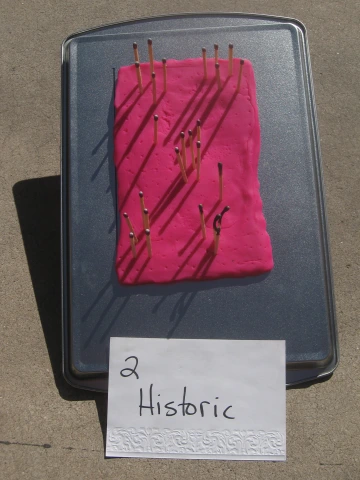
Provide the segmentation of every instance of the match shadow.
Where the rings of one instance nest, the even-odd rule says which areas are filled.
[[[122,156],[116,165],[117,168],[131,151],[135,144],[138,139],[139,136],[146,126],[156,110],[159,104],[162,100],[165,94],[163,91],[156,103],[151,105],[151,106],[145,115],[141,123],[130,141],[124,152]]]
[[[145,243],[138,249],[136,258],[132,258],[130,262],[128,264],[124,272],[121,277],[121,281],[123,282],[131,271],[132,271],[136,264],[139,258],[143,251],[147,248]],[[144,232],[140,232],[142,233],[138,236],[139,242],[140,242],[144,235]]]
[[[107,152],[100,163],[95,170],[91,177],[91,181],[94,181],[97,177],[102,168],[106,162],[108,160],[109,156],[108,152]]]
[[[209,148],[215,137],[231,108],[238,94],[236,91],[235,92],[232,96],[226,108],[220,118],[211,135],[205,147],[202,152],[202,156],[203,154],[205,156]]]
[[[206,121],[212,110],[216,104],[219,98],[226,86],[230,79],[230,77],[227,77],[221,89],[217,89],[213,96],[212,97],[209,101],[205,110],[201,113],[200,117],[202,125],[204,125]],[[193,131],[196,131],[196,125],[193,125]],[[204,155],[203,151],[202,153],[202,157]],[[187,128],[188,124],[186,127]]]
[[[194,232],[187,242],[184,246],[178,253],[179,256],[182,256],[192,243],[193,243],[197,236],[199,236],[201,231],[201,226],[199,226]],[[217,201],[213,206],[211,210],[205,215],[205,222],[207,222],[211,217],[214,213],[216,209],[220,205],[221,201],[217,199]]]
[[[159,234],[163,234],[164,232],[171,222],[176,214],[178,213],[186,200],[195,188],[198,182],[194,182],[191,186],[185,193],[181,199],[180,199],[178,204],[168,218],[159,231]]]
[[[180,128],[181,123],[187,112],[188,112],[194,101],[202,89],[205,84],[205,80],[203,79],[194,93],[183,110],[172,128],[164,140],[163,145],[166,145],[169,141],[174,133]]]
[[[102,343],[106,340],[108,340],[108,335],[111,329],[127,305],[131,297],[132,296],[126,296],[128,297],[123,297],[123,302],[121,306],[113,317],[108,324],[107,328],[106,329],[102,335],[100,339],[100,343]]]
[[[119,111],[130,99],[136,91],[138,88],[137,84],[136,87],[135,85],[131,91],[130,89],[130,91],[121,104],[117,107],[116,106],[116,111]],[[138,98],[140,98],[139,96]],[[141,97],[141,94],[140,95]]]
[[[172,337],[176,329],[184,317],[190,306],[197,294],[195,290],[193,293],[186,292],[182,294],[180,298],[175,304],[172,312],[170,316],[170,323],[175,323],[168,332],[167,337],[169,339]]]
[[[150,148],[146,156],[139,167],[137,173],[135,174],[133,179],[127,191],[119,208],[120,212],[122,210],[128,199],[140,176],[141,174],[143,169],[147,163],[149,159],[155,148],[155,144],[153,144]]]
[[[197,103],[183,126],[183,131],[186,131],[190,125],[194,118],[199,117],[198,113],[201,107],[208,95],[211,91],[213,88],[215,84],[216,79],[213,79],[206,90]],[[178,134],[174,139],[174,144],[178,143],[180,139],[180,133],[178,133]],[[201,122],[203,123],[203,115],[200,115]],[[193,128],[193,132],[196,132],[196,124]]]
[[[199,263],[198,266],[191,277],[196,278],[200,273],[203,277],[207,272],[216,257],[213,252],[213,244],[205,253],[203,257]]]
[[[206,239],[201,238],[190,253],[188,255],[186,258],[175,273],[173,277],[172,276],[172,281],[175,281],[178,276],[196,252],[201,245],[205,240]]]
[[[118,269],[126,258],[127,258],[131,251],[131,246],[129,246],[125,251],[121,258],[120,258],[116,260],[116,269]],[[143,230],[137,235],[139,243],[141,242],[145,235],[144,230]],[[136,260],[139,258],[139,254],[143,251],[144,247],[141,247],[143,248],[139,250],[136,259],[132,259],[134,260]]]
[[[166,191],[164,195],[160,198],[153,211],[150,215],[150,221],[152,225],[156,222],[163,212],[167,210],[171,202],[175,200],[176,196],[182,191],[185,186],[180,172],[177,177],[173,181],[170,186]],[[187,194],[183,197],[186,198]]]
[[[143,94],[139,93],[138,94],[134,100],[125,111],[124,111],[119,119],[117,119],[114,125],[114,131],[115,135],[116,135],[126,120],[129,114],[139,100]],[[144,88],[144,92],[150,87],[151,83],[150,81]],[[121,108],[117,109],[116,113],[116,115],[119,110]]]

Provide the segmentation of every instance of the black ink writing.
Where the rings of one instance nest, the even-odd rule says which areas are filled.
[[[188,415],[192,415],[196,414],[197,410],[196,406],[193,404],[185,401],[186,399],[186,387],[184,387],[183,392],[183,402],[177,405],[180,407],[182,407],[182,410],[183,416]],[[192,411],[189,411],[189,409],[192,409]]]
[[[135,356],[130,356],[126,358],[125,361],[126,362],[131,359],[134,359],[135,361],[135,366],[133,369],[129,368],[125,368],[120,371],[120,374],[121,376],[126,378],[132,376],[130,375],[135,375],[137,379],[139,379],[139,375],[136,373],[136,369],[138,365],[138,358]],[[126,374],[125,372],[130,372]]]
[[[199,407],[194,403],[187,400],[187,386],[183,387],[182,402],[177,405],[180,409],[182,416],[191,416],[200,413],[201,417],[206,417],[213,415],[216,419],[218,416],[218,408],[220,408],[217,402],[213,404],[213,409],[209,408],[205,410],[204,405],[208,405],[211,406],[211,402],[206,400],[200,402]],[[141,417],[148,410],[151,416],[155,414],[159,415],[164,414],[162,410],[160,399],[156,403],[156,407],[154,406],[153,395],[153,384],[150,384],[147,396],[141,386],[140,391],[139,414]],[[163,407],[166,411],[165,416],[169,417],[178,415],[179,411],[175,406],[175,400],[166,403]],[[228,415],[229,410],[233,408],[232,404],[220,409],[223,417],[230,420],[234,420],[236,417]],[[219,397],[215,397],[215,401],[219,400]],[[156,395],[160,397],[160,393]]]
[[[141,387],[140,390],[140,402],[139,406],[140,410],[140,416],[142,416],[142,410],[145,409],[150,409],[151,413],[151,415],[153,415],[153,411],[154,407],[153,408],[152,392],[153,384],[151,384],[149,390],[149,397],[150,405],[143,405],[143,391]]]
[[[223,416],[228,419],[235,419],[235,417],[231,417],[227,415],[228,410],[233,407],[232,406],[232,405],[228,406],[223,412]]]
[[[167,416],[173,416],[177,414],[177,409],[173,408],[175,407],[170,407],[171,404],[174,404],[174,401],[173,401],[166,403],[165,406],[166,409],[171,410],[174,412],[172,413],[167,412],[166,415]]]

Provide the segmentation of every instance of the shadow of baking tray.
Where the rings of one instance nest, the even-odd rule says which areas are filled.
[[[310,62],[305,27],[296,20],[245,14],[197,14],[145,19],[107,26],[73,35],[64,41],[62,52],[62,164],[61,175],[63,368],[65,377],[74,387],[107,391],[109,340],[111,336],[228,339],[285,339],[287,351],[287,385],[293,385],[329,375],[338,363],[338,349],[331,270],[327,237],[319,142]],[[115,274],[114,261],[119,224],[117,213],[112,131],[114,118],[113,93],[118,67],[133,63],[132,42],[138,42],[140,54],[147,51],[146,42],[152,36],[156,59],[198,57],[204,45],[210,52],[214,43],[219,43],[220,52],[227,52],[227,43],[233,43],[236,55],[252,60],[256,77],[262,141],[259,175],[264,212],[272,242],[275,267],[270,274],[248,278],[127,287],[119,285]]]

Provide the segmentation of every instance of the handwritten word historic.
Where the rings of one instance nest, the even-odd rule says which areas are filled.
[[[142,416],[146,412],[151,414],[149,415],[164,415],[167,417],[172,417],[180,413],[180,415],[185,416],[200,415],[201,417],[208,416],[212,416],[217,417],[222,415],[225,419],[233,420],[236,418],[228,412],[234,407],[230,405],[220,407],[217,402],[211,402],[207,400],[204,400],[196,404],[187,400],[187,387],[183,386],[182,397],[182,401],[176,404],[175,400],[171,400],[164,404],[164,402],[161,403],[159,397],[155,403],[154,398],[153,385],[151,382],[147,395],[142,387],[139,388],[139,415]],[[125,363],[129,360],[133,360],[134,364],[133,368],[125,368],[120,371],[120,375],[125,378],[128,378],[134,375],[138,381],[140,377],[136,370],[139,364],[138,356],[130,356],[125,359]],[[216,395],[215,400],[220,400]],[[162,395],[157,394],[157,398]]]

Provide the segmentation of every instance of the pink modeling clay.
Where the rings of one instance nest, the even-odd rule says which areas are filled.
[[[116,269],[120,283],[124,284],[163,283],[187,280],[198,280],[255,275],[270,271],[273,267],[272,249],[263,214],[257,174],[260,148],[260,133],[254,73],[250,62],[245,59],[239,94],[236,90],[240,60],[235,58],[233,75],[228,77],[228,60],[220,60],[221,90],[217,85],[213,58],[208,60],[208,79],[204,81],[203,62],[201,58],[167,62],[167,92],[163,88],[162,62],[155,62],[157,102],[153,104],[151,77],[148,63],[140,64],[144,91],[140,94],[134,65],[122,67],[119,71],[115,97],[116,114],[114,132],[114,159],[117,171],[118,203],[121,225],[116,258]],[[200,181],[196,180],[197,172],[193,169],[188,132],[189,128],[193,131],[195,157],[196,153],[196,120],[201,119],[201,158]],[[152,257],[148,257],[139,196],[141,190],[144,194],[144,203],[149,212],[152,252]],[[175,147],[181,148],[180,131],[186,133],[186,171],[189,183],[184,183],[176,158]],[[214,240],[213,219],[227,204],[231,208],[222,218],[218,252],[214,256]],[[123,217],[124,211],[128,214],[139,240],[136,245],[137,257],[133,258],[129,237],[129,229]],[[202,236],[198,204],[203,204],[206,227],[206,240]],[[223,200],[219,201],[219,185],[218,162],[223,163]],[[158,115],[158,142],[154,144],[154,114]]]

